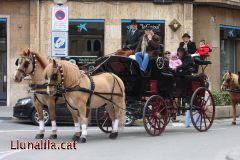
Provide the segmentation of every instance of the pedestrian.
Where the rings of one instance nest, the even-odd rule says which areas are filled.
[[[188,33],[184,33],[186,34],[183,34],[182,38],[183,42],[180,42],[179,47],[180,48],[184,48],[186,52],[190,54],[194,54],[196,51],[196,45],[194,41],[193,43],[190,39],[191,37]]]
[[[156,33],[155,35],[151,26],[147,26],[144,30],[144,34],[140,39],[138,45],[136,49],[135,58],[139,65],[141,70],[144,72],[146,71],[149,61],[149,59],[153,59],[157,57],[160,52],[160,38]]]

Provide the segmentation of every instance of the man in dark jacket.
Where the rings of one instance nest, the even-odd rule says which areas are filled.
[[[194,54],[196,51],[196,46],[195,42],[190,41],[190,37],[191,38],[189,34],[187,33],[185,33],[182,37],[183,42],[181,42],[180,41],[179,48],[183,48],[190,54]]]
[[[132,20],[131,23],[130,27],[131,27],[127,33],[126,39],[123,46],[124,50],[125,48],[128,49],[135,50],[137,46],[139,39],[142,36],[143,32],[139,30],[138,31],[138,27],[136,21],[137,20]]]

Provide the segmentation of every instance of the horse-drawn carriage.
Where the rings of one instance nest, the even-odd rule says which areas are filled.
[[[196,67],[190,72],[195,72],[195,75],[174,75],[174,73],[168,72],[164,69],[164,61],[161,59],[150,61],[150,66],[148,69],[147,74],[143,74],[140,69],[138,64],[135,60],[125,57],[112,55],[99,58],[95,63],[91,74],[95,75],[101,72],[112,72],[121,78],[125,84],[126,102],[126,124],[132,124],[137,119],[143,119],[143,123],[146,130],[150,135],[155,136],[160,135],[165,129],[171,118],[175,119],[176,115],[184,114],[186,110],[190,111],[191,120],[194,127],[200,132],[208,130],[213,123],[215,115],[215,104],[211,93],[208,88],[209,84],[208,85],[207,77],[204,73],[206,66],[211,63],[210,61],[196,62]],[[111,129],[112,124],[111,120],[104,108],[96,109],[96,114],[98,125],[103,132],[111,133],[112,127]],[[197,75],[199,66],[202,66],[202,73]]]

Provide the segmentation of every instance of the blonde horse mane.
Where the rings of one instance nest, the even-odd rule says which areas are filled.
[[[62,61],[57,61],[58,65],[61,65],[63,69],[64,81],[65,85],[69,87],[71,86],[72,87],[76,85],[79,85],[81,76],[80,70],[79,70],[78,66],[70,62],[65,60],[60,60]]]
[[[45,68],[48,64],[49,63],[47,59],[43,57],[40,53],[38,53],[31,51],[30,54],[35,54],[36,56],[37,61],[38,61],[43,68]],[[21,54],[18,54],[22,57],[29,57],[28,52],[29,51],[25,51],[25,50],[19,53]]]

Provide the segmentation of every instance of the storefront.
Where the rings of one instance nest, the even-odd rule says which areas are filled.
[[[136,19],[138,24],[139,29],[144,29],[145,25],[150,25],[154,27],[154,31],[161,37],[161,44],[163,44],[165,50],[173,51],[177,49],[183,33],[187,32],[191,35],[193,34],[192,21],[193,23],[192,13],[193,5],[186,3],[178,3],[162,5],[158,5],[150,1],[120,1],[116,3],[113,1],[96,1],[93,3],[87,3],[83,1],[73,1],[69,0],[66,4],[69,9],[69,38],[68,49],[69,57],[77,60],[80,65],[90,61],[94,61],[94,58],[112,53],[121,48],[125,38],[128,28],[131,19]],[[7,85],[4,79],[3,70],[0,77],[0,88],[1,92],[0,99],[7,99],[7,105],[12,106],[20,98],[30,96],[27,91],[28,87],[28,80],[21,83],[15,83],[12,78],[15,71],[14,63],[21,49],[25,49],[29,48],[33,51],[39,52],[45,56],[50,58],[52,48],[51,44],[52,40],[51,35],[52,30],[51,25],[52,21],[51,17],[52,15],[51,11],[54,4],[52,0],[43,0],[20,1],[15,0],[11,1],[0,1],[0,15],[6,15],[10,17],[9,26],[9,43],[2,42],[2,39],[6,39],[6,34],[1,34],[0,41],[0,45],[9,45],[9,50],[6,54],[6,47],[1,47],[1,56],[5,56],[0,60],[7,59],[3,62],[9,62],[10,66],[5,63],[1,63],[1,69],[4,68],[4,74],[7,73]],[[178,21],[181,27],[174,32],[168,25],[174,20]]]
[[[240,26],[234,26],[220,25],[220,49],[220,73],[221,71],[220,78],[221,78],[226,71],[230,71],[235,73],[239,71],[240,71]]]
[[[5,18],[1,18],[0,16],[0,106],[2,105],[6,105],[7,99],[7,19]]]

